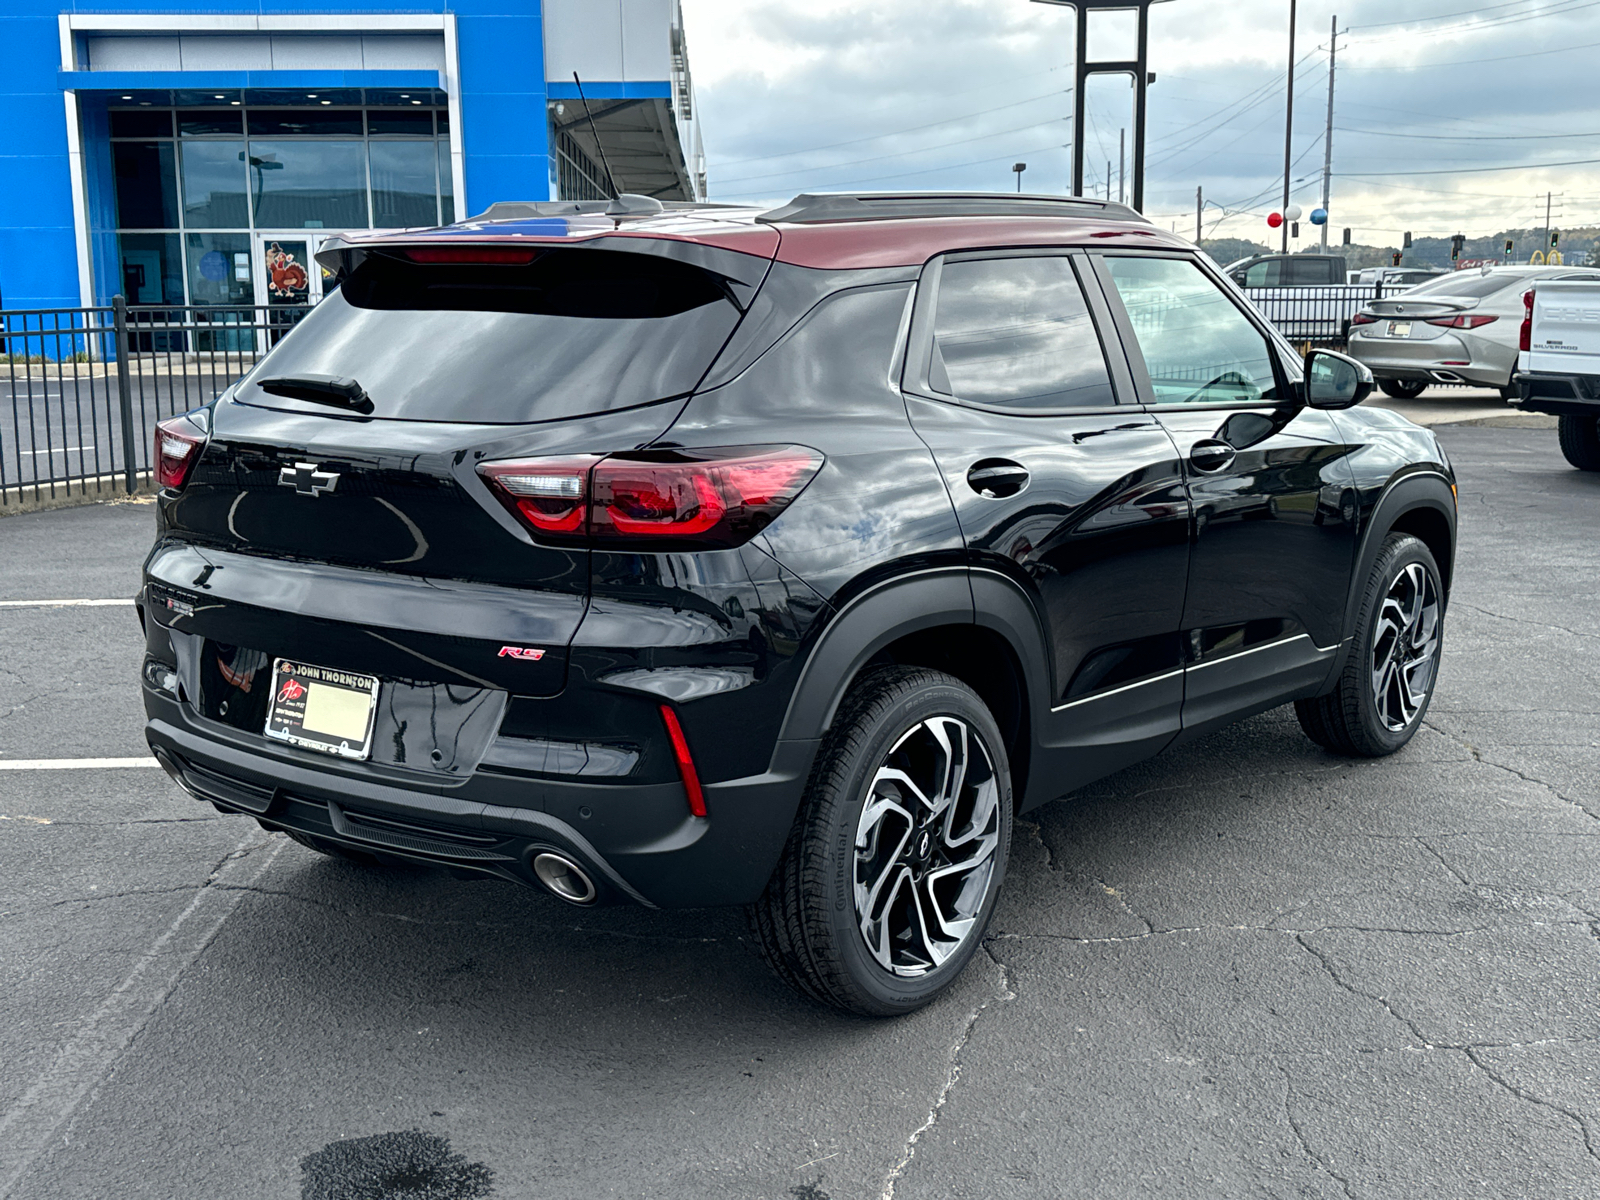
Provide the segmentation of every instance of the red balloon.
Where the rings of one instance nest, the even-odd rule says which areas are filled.
[[[1282,226],[1284,219],[1281,213],[1277,212],[1272,212],[1267,218],[1267,222],[1270,227],[1275,229]]]

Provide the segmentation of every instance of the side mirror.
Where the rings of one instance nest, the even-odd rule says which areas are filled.
[[[1374,389],[1374,376],[1365,365],[1349,356],[1325,349],[1313,349],[1307,353],[1304,362],[1304,391],[1306,403],[1313,408],[1329,410],[1345,409],[1361,403]]]

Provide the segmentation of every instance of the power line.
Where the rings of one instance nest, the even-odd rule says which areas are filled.
[[[1600,163],[1600,158],[1583,160],[1573,160],[1551,163],[1525,163],[1491,167],[1459,168],[1432,170],[1385,172],[1339,172],[1343,176],[1353,178],[1480,173],[1500,172],[1514,170],[1535,170]]]
[[[1497,29],[1537,19],[1542,20],[1594,7],[1600,0],[1558,0],[1553,7],[1520,13],[1511,13],[1465,24],[1458,28],[1441,28],[1416,30],[1411,33],[1412,38],[1434,39]],[[1361,39],[1370,44],[1375,38]],[[1362,28],[1377,28],[1376,25]]]
[[[1502,55],[1497,57],[1471,60],[1455,60],[1410,64],[1405,70],[1428,69],[1442,67],[1491,63],[1496,64],[1509,60],[1563,53],[1600,46],[1600,42],[1596,42],[1517,54]],[[1368,67],[1347,67],[1346,70],[1375,71],[1395,71],[1401,69],[1394,66],[1370,66]],[[1593,0],[1595,4],[1600,4],[1600,0]]]
[[[1511,135],[1492,135],[1472,134],[1452,135],[1408,133],[1384,130],[1375,130],[1350,127],[1336,127],[1337,132],[1361,135],[1430,140],[1457,140],[1468,141],[1509,140],[1518,141],[1600,137],[1600,132],[1571,133],[1535,135],[1531,134]]]
[[[1474,9],[1464,10],[1427,17],[1411,18],[1402,20],[1351,26],[1350,31],[1378,28],[1390,28],[1400,26],[1413,26],[1425,23],[1453,19],[1506,8],[1515,8],[1529,0],[1507,0],[1507,2]]]

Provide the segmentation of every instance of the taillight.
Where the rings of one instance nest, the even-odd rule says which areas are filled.
[[[176,490],[183,487],[206,439],[206,435],[195,426],[187,417],[179,416],[160,422],[155,426],[152,461],[156,484],[159,488]]]
[[[1426,324],[1448,328],[1465,329],[1475,329],[1493,322],[1498,319],[1496,315],[1478,314],[1471,315],[1460,315],[1452,317],[1428,319]]]
[[[744,543],[772,523],[814,477],[824,458],[805,446],[650,450],[603,457],[593,456],[490,462],[478,468],[503,504],[543,540],[589,540],[609,544],[635,543],[652,550],[670,543],[688,548],[733,547]]]
[[[1350,325],[1354,326],[1359,325],[1372,324],[1378,321],[1377,317],[1363,313],[1359,313],[1350,318]]]
[[[1520,327],[1519,336],[1519,351],[1526,352],[1531,350],[1532,317],[1535,291],[1531,289],[1523,294],[1525,315]]]

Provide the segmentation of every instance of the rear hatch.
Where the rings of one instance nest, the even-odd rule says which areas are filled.
[[[411,243],[348,254],[346,279],[213,408],[209,440],[181,490],[162,495],[160,538],[148,564],[150,609],[187,660],[204,715],[259,732],[266,715],[264,668],[277,657],[404,682],[388,690],[402,700],[414,690],[419,716],[439,709],[440,687],[451,709],[500,710],[506,693],[553,696],[564,684],[566,648],[586,610],[590,567],[586,547],[538,545],[495,498],[475,469],[479,462],[503,458],[606,453],[647,444],[666,429],[737,325],[770,260],[668,240],[606,238],[607,245],[549,242],[505,248]]]

